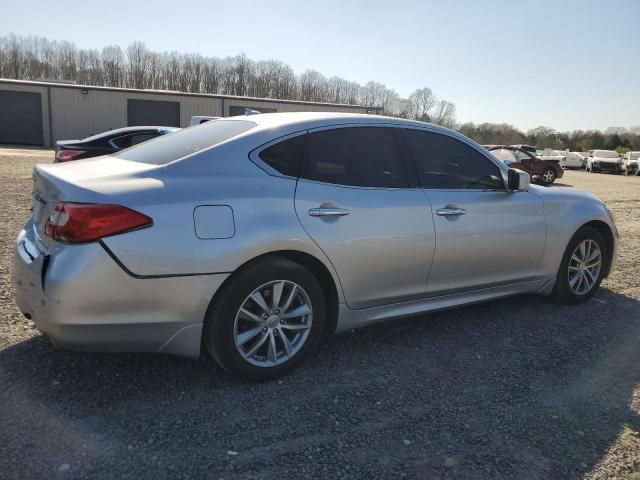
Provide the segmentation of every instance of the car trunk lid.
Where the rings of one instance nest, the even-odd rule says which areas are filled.
[[[110,157],[102,157],[95,159],[91,159],[59,164],[39,164],[34,168],[33,179],[32,221],[37,232],[41,238],[44,231],[44,226],[59,201],[82,203],[119,203],[118,196],[137,189],[148,188],[150,184],[162,184],[159,180],[151,176],[151,172],[161,170],[155,165],[128,161]]]

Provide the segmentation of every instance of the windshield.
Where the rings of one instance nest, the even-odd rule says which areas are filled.
[[[216,145],[248,131],[256,125],[254,122],[239,120],[231,120],[229,121],[221,121],[209,122],[193,127],[184,129],[170,135],[163,136],[117,153],[114,157],[126,160],[159,165],[171,162]]]
[[[597,150],[595,151],[594,152],[594,157],[607,158],[619,158],[619,157],[618,153],[614,151],[604,150]]]

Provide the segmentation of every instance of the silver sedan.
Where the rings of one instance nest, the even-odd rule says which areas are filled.
[[[228,118],[185,129],[109,156],[57,165],[38,165],[33,172],[33,212],[17,239],[14,272],[18,307],[56,344],[69,349],[112,351],[153,351],[196,357],[205,350],[232,374],[251,380],[268,380],[291,370],[325,335],[386,320],[518,294],[531,293],[550,295],[564,304],[587,301],[614,266],[618,233],[606,204],[590,194],[572,189],[533,186],[525,172],[509,169],[478,144],[453,131],[424,123],[376,116],[312,113],[281,113]]]

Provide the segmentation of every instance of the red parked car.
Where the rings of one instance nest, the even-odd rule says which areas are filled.
[[[530,152],[518,147],[499,145],[493,145],[489,146],[485,146],[494,156],[512,168],[520,169],[529,173],[532,179],[532,181],[545,184],[551,184],[558,178],[562,178],[564,172],[558,161],[540,159]]]

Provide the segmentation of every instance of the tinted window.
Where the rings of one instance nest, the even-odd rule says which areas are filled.
[[[355,186],[396,188],[408,186],[406,173],[397,146],[393,133],[390,128],[366,127],[354,127],[320,131],[309,135],[310,149],[310,157],[305,169],[305,177],[312,180],[336,184]]]
[[[145,132],[143,133],[139,133],[128,135],[123,136],[112,140],[113,144],[123,149],[128,148],[132,146],[152,139],[157,137],[160,134],[156,132]]]
[[[164,135],[135,147],[115,154],[115,157],[127,160],[153,164],[165,164],[208,148],[246,132],[255,126],[255,122],[236,120],[209,122],[195,128],[186,128],[169,135]]]
[[[301,135],[282,141],[267,148],[260,152],[259,157],[267,164],[279,172],[285,175],[297,177],[299,173],[299,167],[304,156],[306,145],[306,135]]]
[[[458,140],[445,135],[422,131],[405,129],[409,149],[418,169],[423,188],[442,189],[504,189],[504,184],[499,168],[479,152]]]

